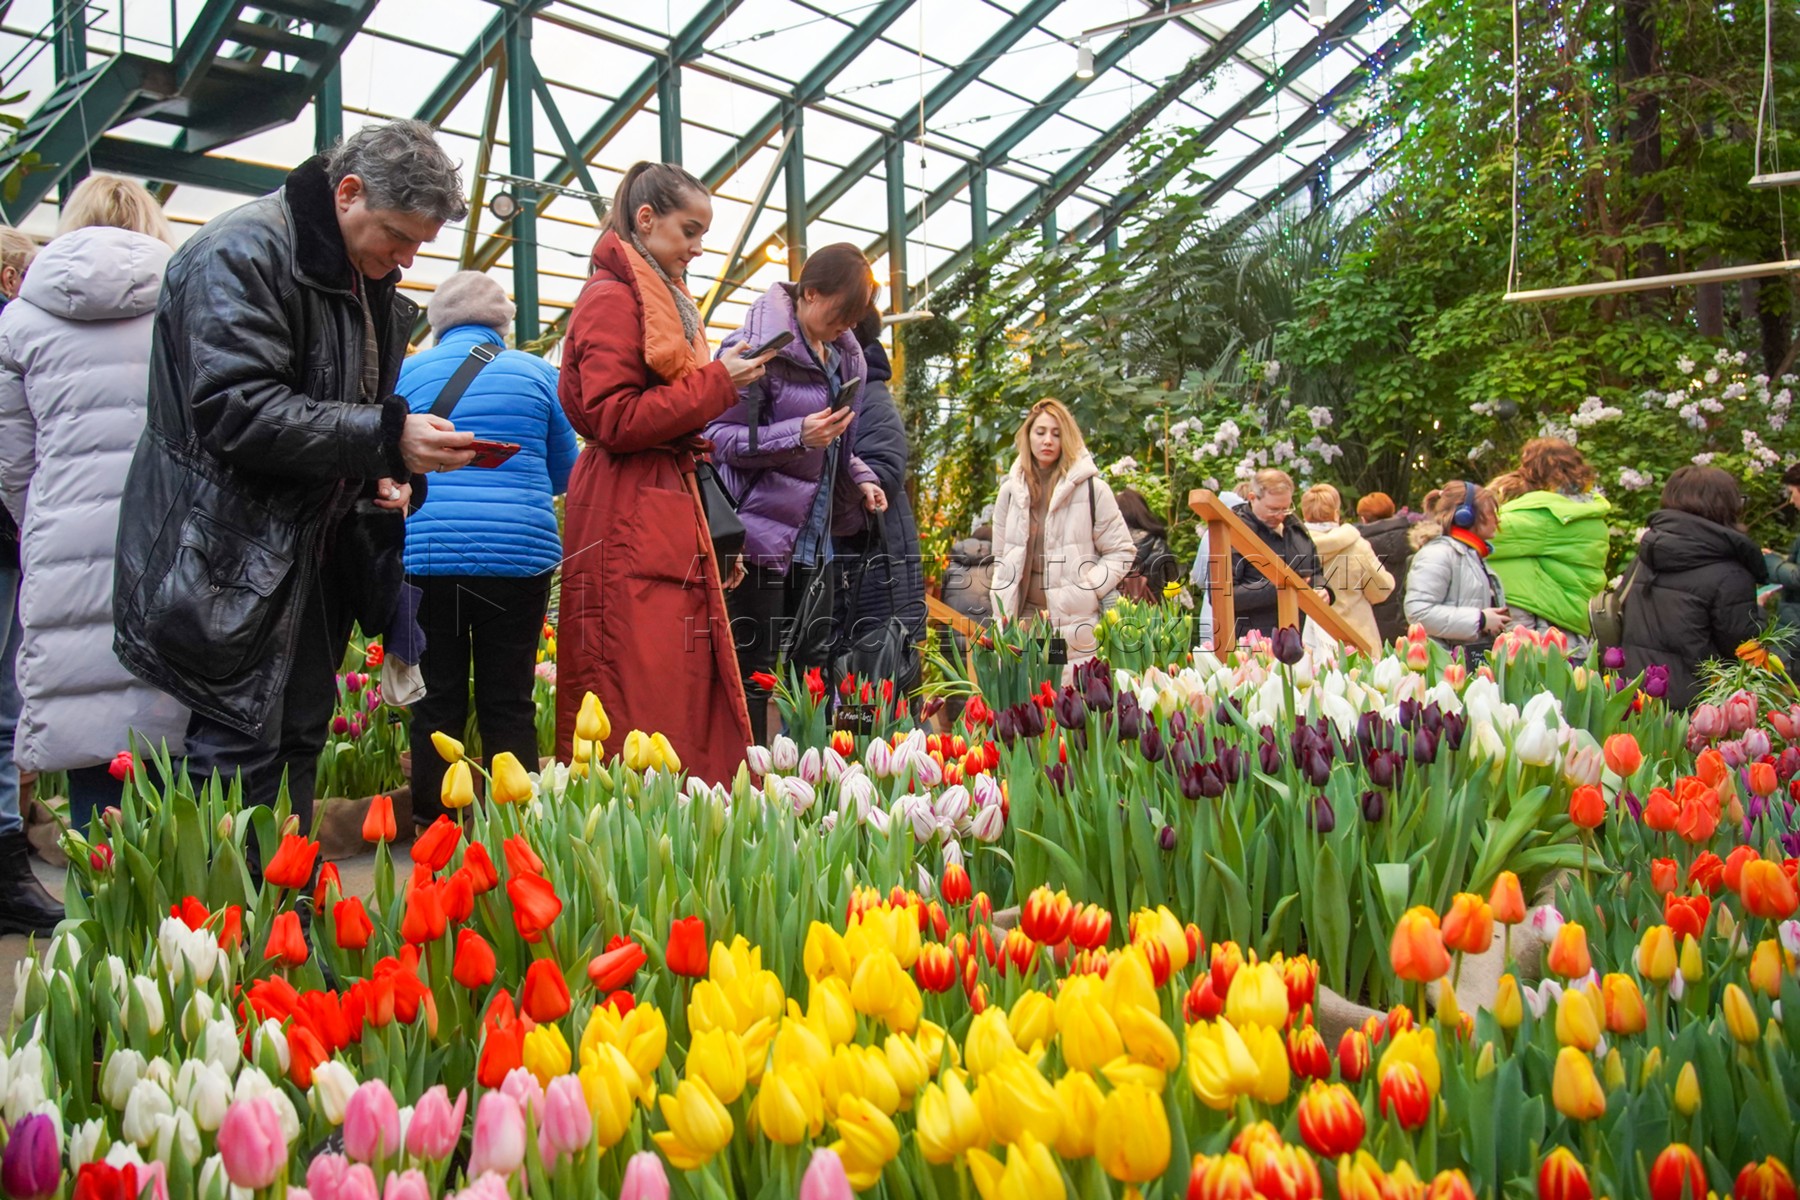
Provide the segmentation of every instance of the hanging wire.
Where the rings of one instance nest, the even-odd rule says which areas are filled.
[[[1778,113],[1773,101],[1773,32],[1775,0],[1765,0],[1765,55],[1762,92],[1759,101],[1754,152],[1754,176],[1762,176],[1761,160],[1766,116],[1772,143],[1775,172],[1780,173]],[[1778,187],[1775,195],[1783,260],[1791,259],[1785,222],[1785,206],[1781,191]]]
[[[920,255],[924,288],[920,294],[929,302],[931,277],[929,231],[929,191],[927,183],[925,63],[924,49],[925,33],[925,0],[918,0],[915,5],[918,15],[918,107],[917,140],[919,152],[920,222],[921,236]],[[911,308],[910,298],[902,297],[905,307]]]
[[[1518,270],[1520,231],[1520,198],[1521,88],[1522,84],[1520,24],[1520,0],[1512,0],[1512,127],[1511,168],[1511,244],[1506,292],[1511,293],[1518,291]]]

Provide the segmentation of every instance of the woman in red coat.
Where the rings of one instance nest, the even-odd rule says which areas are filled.
[[[683,281],[687,265],[699,255],[712,215],[710,197],[701,183],[674,164],[637,163],[625,174],[592,260],[593,272],[572,313],[563,352],[559,393],[564,410],[585,443],[568,486],[559,628],[556,753],[568,760],[577,710],[587,691],[599,696],[613,728],[605,751],[616,752],[630,729],[665,733],[690,773],[709,781],[728,782],[743,760],[751,730],[724,601],[724,583],[736,584],[743,567],[716,562],[694,478],[695,460],[709,448],[699,431],[738,402],[738,390],[763,374],[763,360],[746,357],[740,347],[711,362],[698,310]]]

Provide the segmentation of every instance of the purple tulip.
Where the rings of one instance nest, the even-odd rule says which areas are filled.
[[[1114,701],[1110,680],[1105,670],[1090,673],[1083,691],[1083,698],[1087,708],[1094,712],[1108,712],[1113,709]]]
[[[1033,739],[1041,737],[1046,732],[1046,726],[1044,712],[1037,704],[1027,701],[1017,706],[1019,711],[1019,727],[1021,736]]]
[[[1117,732],[1121,742],[1138,738],[1143,731],[1145,724],[1144,714],[1133,693],[1126,691],[1118,697],[1116,709]]]
[[[1361,796],[1360,808],[1366,821],[1372,824],[1380,822],[1385,815],[1386,805],[1386,795],[1379,790],[1371,789],[1363,792]]]
[[[1045,775],[1054,788],[1060,793],[1065,790],[1067,783],[1067,768],[1061,762],[1051,764],[1045,767]]]
[[[1792,857],[1800,856],[1800,830],[1780,834],[1780,841],[1785,855]]]
[[[1196,765],[1188,765],[1176,769],[1177,784],[1184,798],[1191,801],[1200,799],[1202,795],[1202,781],[1200,767]]]
[[[1422,715],[1422,707],[1415,699],[1407,698],[1400,701],[1397,707],[1396,723],[1401,727],[1409,730],[1416,727]]]
[[[1178,710],[1169,717],[1168,728],[1170,739],[1179,741],[1186,738],[1190,728],[1190,724],[1186,711]]]
[[[1643,804],[1633,791],[1625,790],[1620,793],[1620,801],[1630,814],[1634,822],[1641,823],[1643,815]]]
[[[1669,670],[1664,664],[1650,664],[1644,671],[1644,691],[1649,697],[1661,699],[1666,697],[1669,686]]]
[[[1245,756],[1241,748],[1235,745],[1226,745],[1220,744],[1215,746],[1218,766],[1225,784],[1235,784],[1243,777]]]
[[[1165,852],[1171,852],[1176,848],[1178,840],[1175,828],[1171,825],[1165,824],[1159,832],[1159,846]]]
[[[1461,713],[1445,713],[1443,719],[1443,735],[1446,743],[1452,751],[1460,751],[1467,728],[1466,718]]]
[[[1259,741],[1258,748],[1259,765],[1264,775],[1274,776],[1282,770],[1282,758],[1280,749],[1271,738]]]
[[[1331,757],[1328,751],[1324,751],[1315,746],[1310,746],[1298,757],[1302,772],[1313,787],[1323,787],[1329,779],[1331,771]]]
[[[1370,780],[1378,788],[1389,788],[1393,786],[1398,773],[1399,757],[1393,750],[1378,749],[1369,753],[1366,765]]]
[[[1421,764],[1429,764],[1436,761],[1438,746],[1437,736],[1428,729],[1421,727],[1414,735],[1412,751],[1413,762]]]
[[[1275,630],[1272,640],[1272,654],[1276,660],[1286,665],[1296,664],[1304,657],[1305,651],[1302,636],[1297,626],[1282,626]]]
[[[1020,736],[1019,719],[1015,708],[1010,707],[995,714],[995,735],[1002,745],[1010,747]]]
[[[1625,665],[1625,654],[1621,647],[1607,647],[1602,654],[1602,668],[1611,671],[1617,671],[1623,669]]]
[[[1336,824],[1335,811],[1328,797],[1322,794],[1316,794],[1312,799],[1310,807],[1310,826],[1321,835],[1327,835],[1334,831]]]
[[[1421,727],[1435,736],[1441,733],[1443,722],[1443,714],[1439,705],[1434,701],[1424,708],[1421,715]]]
[[[36,1113],[24,1116],[12,1126],[4,1152],[0,1159],[0,1185],[7,1195],[18,1200],[35,1200],[55,1194],[60,1186],[61,1166],[56,1127],[52,1117]]]
[[[348,719],[344,716],[340,714],[333,717],[331,723],[332,732],[336,735],[343,735],[347,733],[350,727]]]
[[[1145,759],[1151,763],[1160,762],[1165,755],[1166,749],[1159,727],[1153,721],[1145,724],[1139,738],[1139,748]]]
[[[1197,769],[1200,781],[1200,795],[1206,798],[1215,799],[1222,797],[1226,789],[1226,780],[1223,770],[1217,762],[1201,763]]]
[[[1071,685],[1065,685],[1062,691],[1057,694],[1054,707],[1058,724],[1066,730],[1078,731],[1085,728],[1087,719],[1087,708],[1081,697]]]

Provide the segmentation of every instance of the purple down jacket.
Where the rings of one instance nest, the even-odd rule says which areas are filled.
[[[739,403],[709,425],[704,434],[714,443],[713,460],[738,506],[746,531],[745,557],[759,566],[787,571],[798,535],[815,499],[826,460],[826,450],[806,448],[801,441],[801,424],[808,415],[828,408],[830,395],[823,372],[814,362],[796,318],[794,284],[781,282],[750,306],[742,327],[725,338],[719,353],[740,342],[758,346],[782,330],[792,331],[795,339],[773,357],[763,378],[741,391]],[[840,444],[832,508],[832,534],[842,537],[859,532],[864,524],[860,484],[877,482],[876,473],[853,454],[857,426],[854,419]],[[866,380],[865,358],[851,330],[835,340],[843,380]],[[749,424],[752,407],[758,415],[756,450],[750,450]],[[861,397],[852,406],[860,413]]]

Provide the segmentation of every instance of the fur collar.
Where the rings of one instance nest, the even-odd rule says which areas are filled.
[[[322,290],[351,292],[354,268],[350,262],[338,221],[333,193],[322,155],[308,159],[289,174],[283,189],[283,202],[289,213],[293,237],[294,271],[301,280]],[[396,270],[375,283],[384,289],[391,289],[399,282],[400,272]]]

